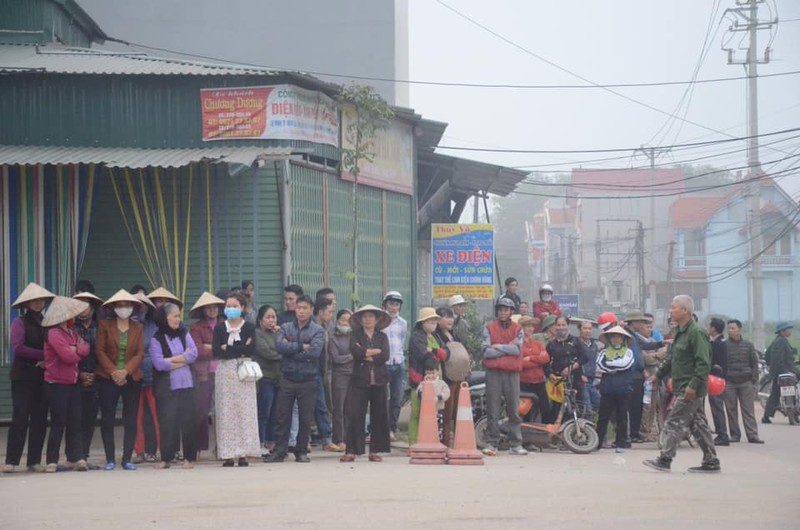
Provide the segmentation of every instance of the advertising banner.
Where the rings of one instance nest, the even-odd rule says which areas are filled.
[[[554,294],[553,299],[558,303],[562,313],[562,315],[569,316],[577,316],[579,313],[579,294]]]
[[[201,89],[200,94],[202,118],[202,141],[240,139],[258,139],[301,140],[338,147],[339,123],[335,102],[321,92],[303,89],[290,85],[213,89]]]
[[[493,299],[495,274],[494,263],[494,233],[492,224],[432,224],[432,290],[434,299],[447,298],[458,293],[466,298],[477,299]]]
[[[373,150],[374,155],[372,161],[362,160],[359,164],[359,183],[369,186],[410,195],[414,193],[413,184],[413,129],[411,125],[395,121],[386,130],[377,130],[373,143]],[[347,106],[342,109],[342,149],[355,149],[354,140],[348,128],[357,118],[356,109],[351,106]],[[354,176],[343,170],[341,178],[352,181]]]

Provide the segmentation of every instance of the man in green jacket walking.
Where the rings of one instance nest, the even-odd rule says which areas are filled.
[[[800,370],[796,364],[795,365],[797,350],[791,346],[788,337],[792,335],[793,325],[788,322],[780,322],[775,329],[776,337],[767,349],[766,354],[766,359],[773,382],[771,392],[765,407],[764,415],[762,419],[762,423],[771,423],[771,419],[779,407],[780,393],[780,388],[778,382],[778,376],[783,373],[793,372],[800,377]]]
[[[657,371],[654,382],[654,387],[659,380],[671,375],[672,381],[673,393],[678,396],[674,406],[667,417],[660,437],[661,453],[657,459],[643,461],[645,465],[660,471],[670,471],[672,459],[675,457],[678,445],[685,437],[687,430],[691,431],[703,452],[703,460],[701,466],[689,468],[689,472],[702,472],[715,473],[721,470],[704,410],[704,398],[707,394],[708,376],[710,369],[710,351],[709,334],[692,320],[693,300],[689,295],[678,295],[673,299],[670,309],[670,317],[677,325],[673,343],[670,350],[671,356]]]

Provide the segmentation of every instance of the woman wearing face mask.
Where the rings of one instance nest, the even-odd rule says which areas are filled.
[[[254,359],[259,363],[263,376],[257,383],[257,393],[259,436],[263,452],[261,457],[268,457],[274,442],[274,408],[280,380],[280,367],[281,355],[277,352],[276,337],[278,331],[276,310],[271,305],[264,305],[259,308],[256,318],[257,325],[256,327]]]
[[[587,362],[589,358],[585,345],[576,337],[569,334],[569,322],[567,317],[559,316],[554,325],[554,338],[547,343],[546,349],[550,357],[550,365],[546,372],[551,383],[555,383],[558,377],[566,377],[571,374],[572,387],[577,390],[577,396],[582,395],[582,377],[581,366]],[[544,423],[553,423],[557,417],[560,410],[560,403],[551,403],[549,418]]]
[[[155,320],[158,329],[150,344],[150,353],[154,370],[154,388],[158,410],[159,424],[161,428],[161,461],[155,465],[157,469],[169,468],[183,442],[184,469],[193,469],[197,451],[195,443],[196,425],[195,419],[196,411],[193,376],[190,366],[197,358],[198,354],[196,346],[181,320],[180,307],[168,301],[157,310]]]
[[[436,336],[436,330],[440,318],[433,307],[424,307],[419,310],[418,317],[409,342],[409,381],[412,388],[411,395],[411,413],[408,430],[409,447],[416,443],[419,424],[420,401],[417,388],[427,375],[438,375],[440,365],[447,357],[447,352]]]
[[[233,293],[227,297],[224,312],[226,320],[215,327],[213,341],[213,354],[216,359],[220,359],[215,378],[216,439],[218,456],[223,460],[223,467],[233,467],[236,459],[240,467],[248,466],[247,456],[260,457],[256,395],[256,384],[252,382],[241,382],[238,377],[238,365],[243,360],[249,360],[253,356],[255,343],[255,326],[242,318],[242,311],[246,304],[246,298],[240,293]]]
[[[10,373],[13,410],[12,423],[8,433],[6,456],[3,473],[17,472],[25,444],[28,437],[27,468],[33,471],[45,471],[40,461],[45,438],[47,419],[47,403],[44,391],[44,352],[45,332],[42,326],[42,311],[48,300],[53,299],[55,295],[37,284],[30,282],[11,306],[25,311],[11,323],[10,341],[14,356]]]
[[[330,340],[328,353],[331,366],[332,420],[332,443],[336,452],[345,451],[344,436],[345,428],[344,409],[347,392],[353,369],[353,358],[350,348],[351,327],[350,322],[352,312],[346,309],[342,309],[337,313],[336,328]]]
[[[96,375],[101,413],[101,431],[106,459],[104,469],[110,471],[116,468],[115,452],[114,423],[118,401],[122,398],[124,433],[122,458],[121,462],[123,470],[136,470],[136,465],[131,461],[136,435],[136,422],[143,374],[140,368],[144,353],[144,335],[142,325],[131,319],[135,307],[141,307],[140,300],[121,288],[115,295],[105,302],[103,306],[112,309],[114,314],[112,318],[101,321],[98,327],[96,350],[97,362]]]
[[[533,317],[543,320],[549,316],[561,316],[562,312],[558,303],[553,297],[553,288],[548,284],[543,284],[539,291],[539,300],[533,302]]]
[[[74,329],[74,318],[88,308],[88,303],[64,297],[55,297],[41,325],[48,328],[44,351],[45,363],[45,387],[50,412],[51,426],[47,446],[47,459],[46,472],[53,473],[58,470],[59,451],[65,430],[67,435],[65,450],[68,468],[86,472],[88,468],[81,445],[80,416],[81,411],[80,394],[78,383],[78,364],[89,352],[89,346]]]
[[[209,415],[211,408],[214,391],[216,370],[218,361],[213,359],[212,347],[214,330],[218,324],[224,320],[222,313],[225,305],[225,301],[205,291],[191,309],[189,316],[198,320],[189,329],[198,351],[198,358],[191,366],[195,381],[196,413],[197,426],[196,443],[199,460],[200,452],[209,450]]]

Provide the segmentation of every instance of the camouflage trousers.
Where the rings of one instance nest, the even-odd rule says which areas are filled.
[[[690,401],[685,400],[683,396],[677,398],[673,408],[668,415],[660,435],[659,443],[661,448],[661,458],[671,460],[675,457],[678,446],[686,437],[688,431],[692,434],[703,452],[703,463],[718,463],[717,455],[705,413],[704,406],[705,400],[696,398]]]

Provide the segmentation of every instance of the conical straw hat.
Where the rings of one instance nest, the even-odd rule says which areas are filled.
[[[60,296],[56,296],[51,303],[43,319],[42,324],[43,327],[50,327],[55,326],[74,318],[79,315],[89,307],[88,303],[80,300]]]
[[[136,297],[140,302],[141,302],[145,305],[149,307],[149,308],[156,309],[156,308],[154,304],[145,294],[138,292],[132,296]]]
[[[91,304],[95,308],[99,307],[103,304],[103,300],[97,296],[89,292],[82,292],[73,296],[72,298]]]
[[[182,308],[183,306],[183,302],[173,294],[169,291],[162,287],[160,287],[151,292],[146,296],[151,300],[155,298],[159,298],[168,300],[176,304]]]
[[[124,289],[121,289],[116,293],[103,304],[103,306],[111,305],[117,302],[128,302],[136,304],[140,304],[144,303],[141,300]]]
[[[601,333],[600,338],[607,335],[616,334],[621,335],[630,339],[632,338],[630,334],[621,326],[616,326]]]
[[[12,305],[12,308],[17,308],[22,306],[28,302],[39,299],[50,299],[56,297],[53,293],[46,289],[35,283],[31,282],[25,288]]]
[[[192,307],[189,313],[190,318],[202,318],[202,311],[205,307],[215,305],[225,305],[225,301],[208,292],[204,292]]]
[[[361,327],[361,317],[368,312],[374,312],[377,319],[375,329],[382,330],[391,324],[391,318],[389,314],[383,310],[373,305],[365,305],[353,313],[351,317],[351,321],[356,327]]]

